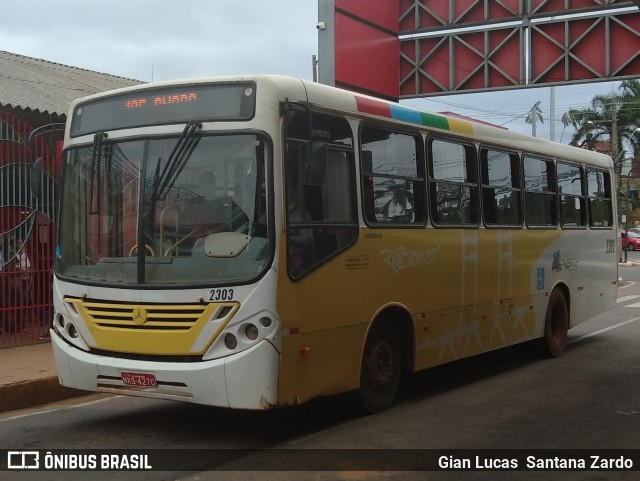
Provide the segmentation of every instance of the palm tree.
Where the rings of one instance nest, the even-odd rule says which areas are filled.
[[[593,150],[595,143],[605,136],[610,139],[611,133],[611,123],[606,120],[604,113],[592,106],[581,109],[570,109],[565,115],[570,121],[575,130],[570,141],[570,145],[577,146],[583,146],[589,150]]]
[[[640,80],[624,80],[619,87],[619,92],[614,92],[604,95],[597,95],[592,99],[590,107],[583,109],[572,109],[563,116],[576,130],[571,139],[571,145],[581,145],[592,151],[597,142],[608,142],[610,147],[608,153],[614,159],[614,167],[619,181],[618,193],[620,207],[627,205],[627,193],[622,186],[622,173],[625,162],[625,146],[631,146],[633,151],[633,159],[630,173],[637,173],[640,169],[640,137],[637,130],[640,122]],[[629,177],[627,177],[627,187],[629,187]]]
[[[619,93],[612,92],[607,94],[594,96],[589,107],[582,109],[570,109],[563,117],[563,123],[566,118],[575,129],[570,144],[576,146],[581,145],[592,151],[597,142],[609,142],[610,147],[607,153],[613,157],[617,173],[621,172],[624,161],[624,146],[631,144],[637,154],[640,144],[636,132],[640,110],[640,81],[634,80],[628,80],[621,83]]]
[[[640,137],[637,130],[640,126],[640,80],[623,80],[619,88],[620,92],[620,99],[623,106],[620,113],[622,121],[618,128],[620,132],[620,136],[627,140],[631,146],[633,151],[632,169],[637,173],[640,161]]]
[[[537,101],[532,107],[530,111],[525,120],[525,122],[532,125],[532,136],[536,138],[536,126],[537,122],[544,123],[543,118],[542,111],[540,107],[541,101]]]

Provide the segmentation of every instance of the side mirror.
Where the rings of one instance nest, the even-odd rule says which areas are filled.
[[[30,180],[30,184],[32,196],[39,199],[41,192],[42,170],[42,158],[40,157],[35,160],[31,169]]]

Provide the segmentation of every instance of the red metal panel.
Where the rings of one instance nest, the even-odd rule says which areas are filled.
[[[428,7],[424,4],[422,0],[400,0],[399,6],[400,20],[400,32],[411,32],[419,30],[428,29],[439,28],[450,24],[449,16],[450,15],[448,2],[444,1],[431,2]]]
[[[593,79],[614,79],[621,76],[640,76],[640,14],[626,14],[612,16],[570,20],[562,22],[534,25],[531,30],[531,70],[532,76],[531,82],[536,84],[585,81]]]
[[[521,0],[454,0],[454,12],[453,23],[458,27],[468,24],[476,24],[488,21],[507,21],[519,17]]]
[[[449,42],[447,38],[427,38],[418,40],[404,41],[401,44],[400,73],[400,97],[408,97],[437,92],[443,92],[449,90],[450,83],[448,66],[450,57]]]
[[[610,26],[611,43],[610,58],[611,63],[610,67],[612,75],[624,77],[640,76],[640,14],[613,17]]]
[[[637,1],[629,0],[530,0],[505,0],[444,0],[440,1],[426,0],[399,0],[400,24],[400,33],[408,34],[426,30],[433,30],[447,28],[462,28],[466,26],[518,20],[526,17],[537,18],[561,14],[570,14],[581,12],[604,10],[637,6]]]
[[[358,90],[391,99],[397,99],[399,95],[399,39],[395,36],[348,16],[336,12],[335,19],[335,81],[336,85]],[[394,15],[397,17],[397,8]]]
[[[345,13],[358,17],[397,34],[399,29],[398,10],[398,0],[377,0],[373,8],[371,0],[335,0],[335,7],[337,11],[341,10]]]
[[[520,52],[522,48],[521,28],[511,28],[497,29],[487,32],[473,32],[462,34],[402,41],[400,66],[401,78],[401,88],[400,92],[402,97],[412,97],[427,94],[445,93],[450,91],[494,89],[518,86],[522,83],[521,75]]]
[[[523,7],[522,0],[466,0],[440,1],[418,0],[400,0],[400,33],[412,33],[417,31],[430,30],[442,28],[458,28],[470,25],[475,25],[487,22],[508,21],[520,18],[523,13]]]
[[[461,28],[465,26],[516,20],[523,18],[527,14],[533,17],[537,17],[611,8],[619,8],[636,5],[632,0],[535,0],[530,4],[528,0],[454,0],[450,1],[412,0],[400,0],[400,31],[404,34],[419,31],[443,28]]]
[[[621,7],[628,6],[633,6],[634,2],[630,0],[532,0],[531,9],[530,13],[534,15],[564,14],[596,9],[603,8]]]
[[[612,11],[596,16],[579,16],[562,20],[541,19],[530,24],[522,23],[518,26],[505,28],[492,28],[488,25],[484,31],[459,30],[439,36],[415,37],[401,41],[400,72],[400,93],[403,98],[465,91],[496,90],[526,86],[586,82],[596,80],[613,80],[640,76],[640,11],[617,12]],[[591,0],[567,0],[566,4],[575,9],[603,10],[604,3]],[[538,12],[553,11],[565,5],[564,0],[536,2]],[[530,54],[525,56],[525,31],[531,31]],[[452,2],[457,7],[468,5],[473,11],[480,3],[466,2]],[[422,11],[415,7],[403,24],[417,19],[416,15]],[[530,77],[525,79],[524,58],[530,58]],[[403,2],[400,8],[406,8],[410,3]],[[470,9],[467,19],[478,18],[472,16]],[[413,7],[423,4],[416,2]]]

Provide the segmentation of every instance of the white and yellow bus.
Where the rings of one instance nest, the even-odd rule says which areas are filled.
[[[606,156],[450,117],[422,112],[397,104],[293,78],[268,75],[147,84],[87,97],[72,103],[66,129],[54,286],[55,315],[51,335],[61,384],[75,388],[244,409],[264,409],[301,403],[318,396],[354,391],[368,412],[387,409],[396,397],[401,371],[415,371],[531,340],[551,357],[564,352],[568,329],[606,310],[615,302],[617,291],[616,199],[611,159]]]

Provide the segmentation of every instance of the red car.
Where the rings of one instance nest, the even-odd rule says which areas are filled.
[[[632,231],[628,231],[622,230],[621,233],[621,245],[623,249],[636,250],[640,249],[640,233]]]

